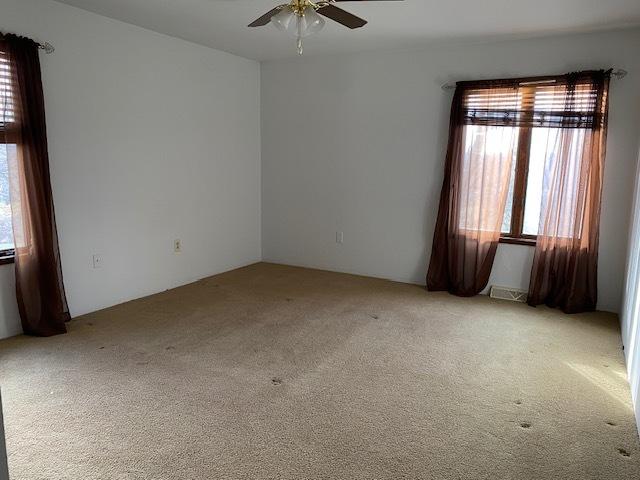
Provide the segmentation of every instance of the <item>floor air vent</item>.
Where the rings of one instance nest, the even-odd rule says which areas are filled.
[[[496,286],[492,286],[490,290],[490,297],[500,299],[524,303],[527,299],[527,292],[522,290],[506,287]]]

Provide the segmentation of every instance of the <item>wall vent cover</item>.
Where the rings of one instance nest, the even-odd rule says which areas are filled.
[[[490,297],[500,299],[518,302],[525,303],[527,299],[527,292],[525,291],[508,287],[496,286],[492,286],[490,290]]]

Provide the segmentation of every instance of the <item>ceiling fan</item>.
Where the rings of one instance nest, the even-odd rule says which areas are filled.
[[[323,16],[335,21],[351,29],[355,29],[363,26],[368,22],[334,5],[335,2],[356,1],[386,1],[384,0],[322,0],[318,1],[306,0],[291,0],[290,3],[277,6],[248,25],[250,27],[264,26],[270,22],[280,30],[297,39],[298,54],[303,55],[302,38],[318,32],[322,29],[325,24]]]

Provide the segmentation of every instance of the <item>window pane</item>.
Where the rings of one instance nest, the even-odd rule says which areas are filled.
[[[11,210],[9,188],[9,181],[7,155],[6,145],[0,143],[0,250],[13,249],[14,245],[12,226]]]
[[[555,145],[558,138],[559,129],[555,128],[533,128],[532,132],[526,193],[523,227],[523,233],[527,235],[537,235],[539,231],[540,220],[543,196],[545,171],[545,164],[553,164],[553,158],[549,158],[549,162],[547,162],[548,157],[553,157],[555,154]]]
[[[513,206],[513,202],[515,179],[516,166],[517,164],[515,158],[512,162],[512,166],[510,178],[509,183],[509,189],[507,194],[507,198],[505,208],[501,230],[501,233],[505,233],[507,234],[511,233],[511,226]]]
[[[564,204],[561,216],[549,220],[545,234],[559,237],[572,238],[580,236],[580,222],[575,223],[579,215],[576,210],[578,203],[577,199],[581,193],[580,183],[583,153],[587,130],[576,128],[569,129],[551,128],[533,128],[527,188],[527,193],[524,217],[523,233],[536,235],[540,233],[547,202]],[[550,188],[560,193],[549,199]],[[559,154],[563,159],[559,164]],[[551,206],[551,211],[558,210]],[[554,186],[549,185],[554,181]]]
[[[464,151],[461,161],[460,183],[459,214],[458,226],[461,230],[495,232],[502,227],[503,219],[503,213],[496,206],[500,199],[506,198],[508,190],[507,175],[512,176],[517,148],[518,128],[514,127],[467,125],[464,129]]]
[[[525,208],[524,233],[536,234],[540,233],[544,221],[545,211],[556,212],[555,217],[547,219],[544,235],[567,238],[579,238],[581,234],[580,213],[577,209],[579,204],[579,196],[585,194],[579,181],[584,177],[582,160],[585,146],[589,141],[588,136],[589,130],[578,128],[565,129],[555,128],[533,128],[530,162],[530,167],[527,185],[527,199]],[[550,196],[550,191],[557,192]],[[552,202],[547,209],[547,202]]]

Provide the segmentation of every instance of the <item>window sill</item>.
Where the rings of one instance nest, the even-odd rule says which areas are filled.
[[[535,247],[536,243],[536,238],[524,238],[504,237],[500,237],[499,241],[500,243],[518,245],[528,246]]]
[[[14,255],[8,255],[6,256],[0,256],[0,265],[9,264],[15,263],[14,262]]]

